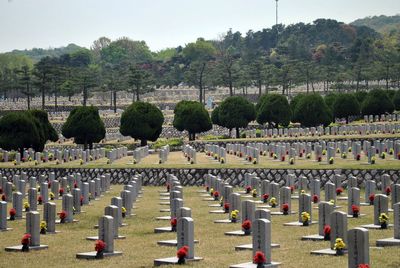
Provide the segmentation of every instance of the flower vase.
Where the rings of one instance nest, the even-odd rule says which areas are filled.
[[[126,213],[122,213],[122,218],[125,218],[126,217]]]
[[[60,223],[63,224],[65,223],[65,219],[60,219]]]
[[[330,234],[325,234],[324,237],[324,241],[330,241]]]
[[[375,202],[371,201],[370,200],[369,205],[373,206],[371,205],[374,205],[374,203]]]
[[[344,254],[344,253],[343,249],[336,249],[336,255],[339,256],[343,256]]]
[[[244,231],[245,236],[246,235],[250,235],[251,234],[251,230],[247,229],[245,230]]]
[[[40,234],[44,234],[45,236],[46,232],[46,229],[42,228],[40,231]]]
[[[28,252],[29,250],[29,244],[22,244],[22,252]]]
[[[257,197],[257,194],[254,194],[252,195],[254,199],[255,198]]]
[[[309,226],[309,221],[304,221],[303,224],[303,226]]]
[[[271,207],[274,208],[276,207],[276,204],[272,204]]]
[[[25,211],[25,212],[29,212],[30,210],[30,208],[26,208]]]
[[[185,264],[185,258],[178,258],[178,264],[181,265]]]
[[[283,215],[288,215],[289,214],[288,211],[284,210],[283,213]]]
[[[171,230],[172,232],[176,232],[177,230],[176,226],[171,226]]]
[[[39,201],[38,204],[41,205],[42,205],[42,201]]]
[[[218,201],[218,196],[215,196],[214,199],[216,201]]]
[[[16,220],[15,219],[15,215],[11,215],[9,220],[12,221]]]
[[[387,228],[387,223],[385,222],[383,223],[381,223],[381,229],[387,229],[388,227]]]
[[[104,257],[104,250],[99,250],[101,251],[97,251],[96,256],[95,258],[98,259],[103,259]]]
[[[232,217],[231,221],[232,223],[236,223],[237,221],[237,219],[233,219]]]
[[[259,268],[264,268],[264,266],[265,268],[264,263],[258,263],[256,267]]]
[[[225,213],[229,213],[229,208],[227,209],[225,209]]]
[[[353,218],[358,218],[359,214],[357,213],[353,213]]]
[[[265,199],[264,198],[263,203],[267,203],[267,201],[269,200]]]

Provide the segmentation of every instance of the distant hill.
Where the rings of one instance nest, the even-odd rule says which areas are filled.
[[[23,55],[28,57],[32,59],[34,62],[38,61],[42,58],[48,56],[53,57],[57,57],[66,54],[72,53],[78,50],[82,49],[83,48],[79,46],[74,44],[70,44],[65,47],[55,48],[44,49],[42,48],[34,48],[30,50],[14,50],[11,52],[6,53],[8,54],[19,55]]]
[[[377,16],[362,18],[364,19],[359,19],[351,23],[352,25],[357,26],[366,26],[371,28],[380,33],[388,33],[392,31],[396,31],[400,32],[400,15],[390,16],[380,15],[382,16]]]

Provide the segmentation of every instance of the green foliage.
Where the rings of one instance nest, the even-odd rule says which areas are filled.
[[[58,140],[58,135],[56,131],[50,123],[48,118],[48,114],[45,111],[41,110],[33,110],[29,111],[39,122],[41,126],[41,128],[44,134],[44,137],[45,141],[52,141],[54,142]]]
[[[263,101],[259,103],[259,108],[257,111],[257,122],[262,125],[268,122],[268,123],[277,127],[279,124],[285,127],[289,125],[291,117],[291,110],[288,102],[286,97],[282,95],[274,94],[266,94],[267,97],[260,99]]]
[[[400,90],[397,90],[393,98],[393,102],[395,110],[400,111]]]
[[[394,110],[394,106],[390,99],[388,97],[385,91],[376,89],[370,91],[364,101],[363,100],[361,111],[363,115],[379,115],[387,113],[392,113]]]
[[[388,33],[394,30],[400,31],[400,15],[390,16],[380,15],[382,16],[377,16],[362,18],[364,19],[359,19],[351,23],[352,25],[359,26],[366,26],[375,30],[378,32],[383,33]]]
[[[293,114],[297,105],[300,101],[302,97],[306,96],[306,94],[297,94],[290,102],[290,107],[292,114]]]
[[[365,99],[368,95],[368,93],[364,91],[357,91],[359,92],[355,92],[354,95],[359,103],[362,104]]]
[[[355,116],[360,114],[360,105],[356,98],[353,94],[338,94],[333,105],[333,116],[336,118],[346,118],[346,119],[350,116]]]
[[[120,133],[125,136],[130,136],[135,139],[140,139],[142,142],[142,146],[146,145],[148,140],[153,141],[157,140],[162,131],[162,125],[164,121],[164,117],[161,111],[154,105],[149,103],[139,102],[134,102],[123,112],[121,116]]]
[[[242,97],[238,96],[228,97],[221,103],[219,113],[219,121],[221,125],[229,129],[237,128],[244,128],[248,126],[249,122],[255,120],[256,115],[254,105],[246,99]]]
[[[220,106],[216,106],[218,107],[215,107],[211,114],[211,119],[212,123],[217,125],[221,125],[221,123],[219,119]]]
[[[105,129],[104,124],[99,115],[97,108],[92,106],[88,107],[86,106],[82,106],[76,108],[71,111],[65,123],[62,127],[62,133],[64,137],[69,138],[74,138],[76,144],[83,144],[86,150],[88,144],[91,149],[94,142],[100,142],[105,136]]]
[[[195,140],[195,134],[207,131],[211,129],[212,125],[210,117],[207,111],[201,103],[193,101],[180,101],[176,106],[174,110],[174,116],[173,125],[177,130],[181,131],[185,130],[189,132],[189,140]]]
[[[303,126],[308,127],[318,126],[318,125],[322,124],[325,126],[330,125],[332,116],[329,108],[326,104],[323,98],[318,94],[310,94],[303,97],[299,102],[295,109],[294,116]]]
[[[20,56],[24,56],[30,58],[35,62],[39,61],[40,60],[45,57],[58,57],[65,54],[71,54],[83,48],[74,44],[70,44],[65,47],[46,49],[38,48],[34,48],[30,50],[14,50],[11,52],[7,53],[7,54]]]
[[[168,145],[172,148],[170,149],[181,147],[183,144],[183,139],[181,138],[172,138],[170,139],[159,139],[154,143],[152,144],[152,148],[157,149],[159,149],[166,145]]]
[[[324,100],[326,104],[331,110],[332,112],[333,110],[333,106],[336,100],[337,96],[337,94],[335,93],[330,93],[324,97]]]

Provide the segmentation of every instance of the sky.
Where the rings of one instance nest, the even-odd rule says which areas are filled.
[[[60,47],[72,43],[89,48],[94,41],[103,35],[113,40],[125,36],[135,40],[144,40],[153,52],[169,47],[174,47],[195,41],[199,36],[208,39],[215,39],[230,29],[244,33],[251,29],[256,31],[265,28],[269,28],[275,24],[275,0],[113,0],[0,0],[0,52],[10,51],[14,49],[22,49]],[[400,13],[400,0],[279,0],[279,10],[278,21],[286,25],[301,22],[309,23],[319,18],[329,18],[348,23],[360,18],[377,15],[395,15]]]

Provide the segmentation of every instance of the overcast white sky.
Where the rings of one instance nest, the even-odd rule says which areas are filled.
[[[270,27],[275,23],[275,0],[113,0],[0,0],[0,52],[10,51],[14,49],[29,49],[35,47],[46,48],[64,46],[70,43],[74,43],[81,46],[89,47],[95,39],[104,36],[114,39],[125,36],[135,40],[145,40],[153,51],[185,44],[196,40],[197,36],[212,39],[231,28],[235,31],[246,32],[250,29],[257,30]],[[311,22],[318,18],[331,18],[345,22],[350,22],[358,18],[376,15],[394,15],[400,13],[400,0],[279,0],[279,22],[285,25],[300,22]]]

